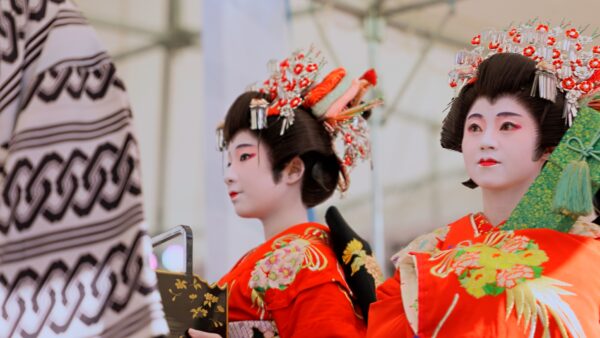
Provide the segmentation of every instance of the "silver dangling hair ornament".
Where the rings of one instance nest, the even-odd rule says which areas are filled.
[[[222,152],[226,150],[226,145],[224,139],[224,124],[222,121],[217,127],[215,132],[216,134],[216,142],[218,151]]]
[[[545,61],[540,61],[536,66],[537,69],[535,73],[535,76],[531,92],[531,97],[539,97],[550,101],[555,103],[557,95],[557,89],[558,84],[557,79],[553,65]]]
[[[255,130],[259,130],[267,128],[267,110],[269,103],[264,99],[259,99],[255,98],[251,100],[249,107],[250,109],[250,115],[251,119],[250,124],[250,129]]]

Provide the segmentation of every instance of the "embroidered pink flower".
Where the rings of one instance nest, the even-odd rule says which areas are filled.
[[[281,247],[273,251],[264,258],[258,261],[254,269],[251,274],[251,278],[249,282],[249,287],[263,292],[269,289],[278,289],[282,290],[292,283],[297,273],[302,267],[305,257],[305,247],[309,245],[308,241],[299,239],[292,241]]]
[[[275,267],[280,265],[283,259],[283,253],[275,251],[273,254],[263,259],[262,269],[266,271],[269,271]]]
[[[280,286],[280,280],[278,275],[276,271],[274,270],[272,270],[268,272],[267,277],[267,285],[266,289],[278,289]]]
[[[252,271],[251,277],[249,283],[249,287],[253,289],[263,289],[266,287],[267,283],[267,276],[265,272],[260,269],[256,269]]]
[[[295,276],[296,272],[294,268],[289,266],[280,266],[275,273],[277,274],[278,288],[280,284],[281,285],[290,285],[293,280]]]
[[[497,285],[501,287],[509,288],[513,288],[518,284],[520,279],[533,279],[535,276],[533,269],[529,266],[518,264],[509,269],[501,270],[497,275]]]
[[[506,241],[500,248],[500,250],[505,251],[511,253],[513,253],[520,250],[525,250],[527,247],[530,241],[530,239],[524,236],[516,236]]]
[[[297,251],[295,252],[289,253],[289,254],[285,256],[285,266],[289,266],[296,270],[300,269],[305,258],[304,252],[302,251]]]
[[[479,263],[480,253],[478,252],[469,252],[464,254],[463,254],[456,259],[453,263],[451,267],[455,271],[457,275],[461,274],[467,269],[480,267]]]

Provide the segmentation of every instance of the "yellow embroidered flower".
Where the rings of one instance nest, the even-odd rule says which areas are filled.
[[[544,251],[539,249],[529,249],[524,251],[517,254],[517,258],[520,264],[528,265],[533,266],[537,266],[547,261],[548,261],[548,257]]]
[[[358,253],[358,252],[363,250],[363,246],[361,242],[356,239],[352,239],[346,246],[346,247],[343,252],[342,259],[345,264],[348,264],[351,260],[353,255]]]
[[[470,271],[470,275],[460,280],[461,283],[468,293],[472,295],[477,298],[480,298],[486,294],[484,287],[487,284],[495,282],[496,278],[496,269],[484,268],[473,270]]]
[[[491,269],[509,269],[514,265],[518,263],[518,258],[515,254],[504,251],[497,248],[484,245],[474,245],[474,249],[476,246],[480,253],[479,264],[484,267]]]
[[[351,269],[351,276],[352,276],[357,272],[359,271],[361,267],[365,264],[364,257],[365,256],[357,256],[352,260]]]

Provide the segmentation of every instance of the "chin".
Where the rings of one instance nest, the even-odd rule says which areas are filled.
[[[483,179],[473,179],[473,181],[480,187],[478,188],[494,190],[505,188],[508,185],[504,182],[499,182],[498,180],[488,179],[489,180]]]
[[[256,218],[255,213],[250,210],[234,205],[234,209],[236,213],[239,217],[246,218]]]

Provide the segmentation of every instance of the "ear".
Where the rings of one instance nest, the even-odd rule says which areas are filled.
[[[296,156],[287,164],[283,171],[283,179],[286,184],[294,184],[302,180],[303,175],[305,170],[304,162],[299,158],[301,157]]]
[[[542,160],[547,161],[551,155],[555,147],[549,147],[545,149],[541,157]]]

